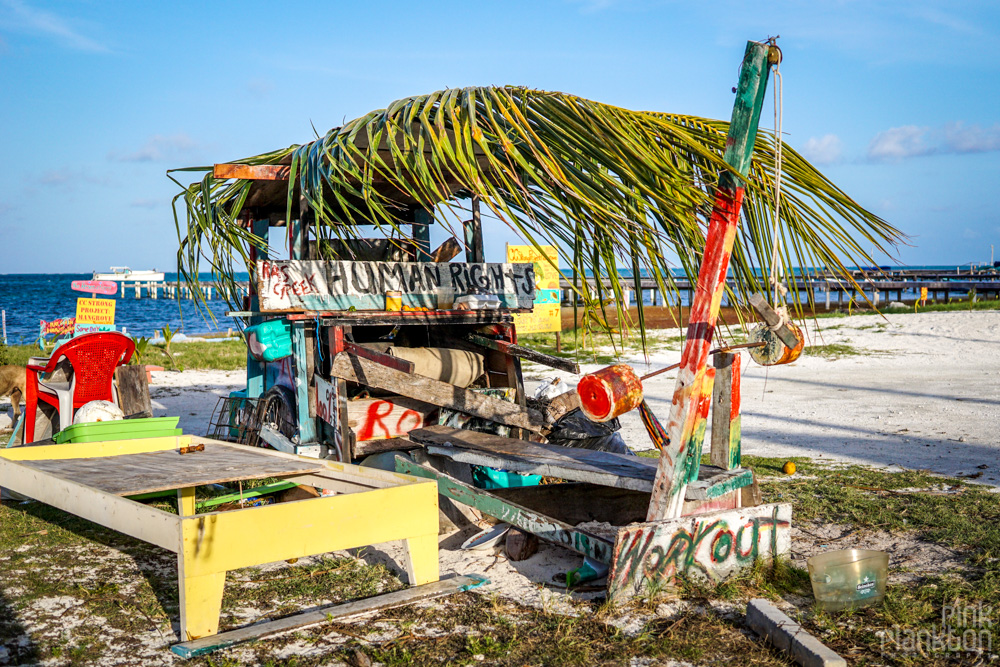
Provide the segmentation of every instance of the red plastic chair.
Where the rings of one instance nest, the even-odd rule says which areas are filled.
[[[117,402],[113,388],[113,377],[117,366],[127,364],[135,349],[135,342],[126,335],[116,332],[99,332],[79,335],[55,349],[45,365],[28,363],[27,369],[24,443],[33,442],[38,400],[58,408],[60,416],[60,429],[71,425],[76,409],[93,400],[105,400]],[[73,370],[67,382],[56,382],[43,376],[53,372],[62,358],[66,358]]]

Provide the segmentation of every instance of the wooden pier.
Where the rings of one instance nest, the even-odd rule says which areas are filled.
[[[895,271],[877,277],[858,274],[853,276],[871,302],[876,305],[885,302],[913,302],[920,298],[922,288],[927,288],[927,301],[946,301],[957,296],[965,298],[974,291],[977,299],[1000,299],[1000,273],[990,272],[977,273],[903,272]],[[794,284],[785,284],[790,293],[797,291],[802,302],[811,302],[830,308],[850,303],[853,297],[858,302],[853,286],[845,280],[819,275],[797,279]],[[685,279],[675,280],[676,292],[665,297],[654,278],[642,278],[640,282],[639,298],[644,305],[663,306],[690,305],[694,295],[694,283]],[[622,305],[629,306],[638,303],[631,278],[622,278],[623,294]],[[573,303],[573,281],[563,278],[560,283],[561,301],[565,306]],[[608,298],[613,297],[610,281],[604,279],[601,286]],[[592,291],[597,288],[597,281],[588,278],[587,282]],[[731,305],[728,293],[723,295],[723,305]],[[730,278],[726,285],[732,289],[736,283]],[[795,298],[790,294],[788,298],[792,302]],[[676,303],[679,296],[682,303]]]
[[[132,297],[136,299],[145,298],[157,299],[161,297],[171,299],[175,298],[188,299],[193,299],[193,291],[191,287],[182,283],[163,281],[158,282],[140,281],[133,282],[121,281],[120,286],[120,298]],[[207,301],[218,297],[218,286],[213,283],[202,283],[202,289]],[[238,283],[246,289],[246,283]]]

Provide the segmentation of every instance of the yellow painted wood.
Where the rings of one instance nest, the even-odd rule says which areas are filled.
[[[184,564],[183,556],[179,555],[179,581],[181,624],[181,635],[184,641],[217,634],[226,574],[225,572],[196,576],[186,576],[182,575]]]
[[[407,559],[406,568],[410,585],[415,586],[437,581],[439,576],[438,535],[436,530],[433,535],[425,535],[406,539]]]
[[[175,515],[65,479],[59,478],[17,462],[0,458],[0,486],[16,491],[34,499],[111,529],[175,552],[179,550],[180,536],[180,518]],[[61,449],[72,445],[59,445]]]
[[[194,516],[196,513],[196,502],[195,493],[196,487],[185,487],[177,490],[178,502],[178,514],[181,516]]]
[[[101,442],[81,443],[0,449],[0,458],[16,461],[92,458],[144,453],[174,449],[190,445],[191,436],[169,436],[163,437]]]
[[[432,480],[403,486],[266,506],[230,512],[217,512],[182,518],[182,548],[188,573],[194,576],[400,539],[438,535],[438,487]]]

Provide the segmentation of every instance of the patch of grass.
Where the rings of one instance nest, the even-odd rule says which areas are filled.
[[[234,339],[217,342],[173,342],[170,352],[176,360],[176,366],[171,363],[171,358],[167,354],[163,345],[148,345],[144,351],[142,364],[159,365],[168,368],[180,367],[192,369],[240,370],[246,368],[247,349],[242,339]],[[30,356],[45,356],[36,345],[8,345],[8,364],[26,365]]]
[[[842,343],[833,343],[835,344],[815,345],[809,346],[804,349],[804,353],[814,356],[819,356],[831,360],[849,356],[858,356],[866,353],[854,346]]]

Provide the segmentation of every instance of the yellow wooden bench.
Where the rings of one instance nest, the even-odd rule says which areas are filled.
[[[401,539],[406,541],[407,571],[411,586],[438,581],[438,490],[435,481],[343,463],[313,459],[190,436],[0,449],[0,485],[85,519],[177,553],[182,641],[217,634],[226,571],[234,569]],[[278,477],[334,491],[335,495],[236,510],[195,514],[195,486],[265,477]],[[177,488],[179,516],[122,496]],[[182,448],[204,444],[202,450],[181,454]]]

